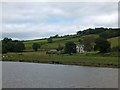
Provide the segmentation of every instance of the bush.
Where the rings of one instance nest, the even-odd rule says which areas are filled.
[[[71,55],[71,53],[76,53],[76,44],[72,42],[67,42],[65,45],[65,50],[64,48],[65,53],[67,53]]]
[[[40,47],[41,46],[37,43],[33,43],[32,47],[36,52]]]
[[[94,48],[95,50],[99,50],[101,54],[102,53],[105,53],[110,52],[110,44],[106,39],[102,38],[98,38],[98,40],[97,38],[95,42],[96,44]]]

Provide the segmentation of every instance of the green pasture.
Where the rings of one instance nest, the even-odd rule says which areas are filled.
[[[111,49],[113,47],[120,46],[120,37],[116,37],[112,38],[108,39],[108,40],[111,44]]]
[[[102,55],[95,53],[85,53],[81,54],[79,53],[71,55],[65,54],[48,54],[50,55],[46,54],[46,52],[44,51],[40,51],[36,52],[29,52],[15,53],[11,53],[3,54],[4,58],[3,57],[3,61],[13,61],[28,62],[46,63],[52,63],[52,61],[57,61],[61,64],[74,65],[92,66],[105,67],[118,67],[118,57],[116,56],[110,56],[106,54],[107,55]]]
[[[78,44],[79,43],[79,39],[81,39],[85,37],[91,37],[91,36],[95,38],[100,37],[97,35],[87,35],[83,36],[71,37],[70,36],[68,37],[58,37],[60,38],[56,37],[58,38],[53,38],[53,42],[52,43],[48,43],[47,40],[48,39],[34,40],[24,42],[26,49],[27,50],[32,50],[32,45],[33,43],[37,43],[42,44],[41,49],[45,49],[46,50],[51,49],[58,48],[59,45],[64,46],[65,46],[65,43],[70,41],[75,43]]]

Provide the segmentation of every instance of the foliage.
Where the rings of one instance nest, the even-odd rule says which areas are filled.
[[[67,42],[65,45],[65,50],[64,48],[65,53],[71,54],[72,53],[76,53],[76,44],[73,42]]]
[[[120,36],[120,28],[106,28],[100,27],[102,28],[98,28],[92,29],[90,28],[82,31],[78,31],[77,34],[78,35],[83,35],[96,34],[101,34],[99,35],[103,38],[108,38]]]
[[[115,37],[120,35],[117,33],[120,33],[120,32],[119,28],[118,30],[114,30],[110,29],[110,30],[105,31],[101,33],[100,32],[100,37],[108,39],[109,38]]]
[[[85,51],[93,51],[94,49],[95,42],[95,38],[91,36],[87,37],[86,36],[83,40],[83,43],[85,47]]]
[[[101,53],[105,53],[110,51],[110,44],[106,39],[102,38],[98,38],[97,40],[96,38],[95,44],[96,42],[95,49],[95,50],[99,50]]]
[[[24,46],[23,42],[17,40],[13,40],[10,38],[4,38],[2,41],[2,53],[13,52],[22,52],[25,48],[25,44]]]
[[[2,54],[7,53],[7,49],[3,46],[2,49],[2,53],[4,53]]]
[[[77,41],[81,44],[83,44],[83,39],[81,38]]]
[[[33,43],[32,47],[35,51],[39,51],[37,50],[41,47],[40,46],[38,43]]]
[[[13,51],[18,52],[22,52],[25,48],[25,44],[24,46],[23,42],[18,42],[20,41],[16,42],[15,43],[15,48],[14,46],[15,50]]]
[[[58,34],[54,36],[49,37],[52,38],[58,38],[60,36]]]

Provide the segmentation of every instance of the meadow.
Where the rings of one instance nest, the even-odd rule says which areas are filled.
[[[46,54],[46,52],[44,51],[39,51],[37,52],[29,52],[15,53],[11,53],[3,54],[4,58],[3,56],[3,61],[10,61],[25,62],[43,63],[46,63],[53,64],[53,60],[55,62],[57,62],[57,64],[72,65],[90,66],[103,67],[111,67],[113,68],[116,67],[114,68],[118,67],[118,56],[111,56],[114,54],[110,55],[112,54],[98,54],[97,52],[85,53],[81,53],[81,54],[79,53],[71,55],[65,54]]]
[[[115,38],[111,38],[107,40],[111,43],[111,48],[114,47],[119,46],[120,44],[120,40],[119,42],[120,38],[120,37],[113,37]]]
[[[25,41],[24,43],[27,51],[28,50],[32,50],[32,45],[33,43],[37,43],[42,44],[41,47],[41,49],[48,50],[58,48],[59,45],[64,46],[65,46],[65,43],[70,41],[75,43],[78,44],[79,43],[79,39],[83,39],[85,37],[91,37],[91,36],[96,38],[100,36],[97,35],[86,35],[82,36],[70,36],[55,38],[53,38],[53,42],[52,43],[48,43],[47,39],[37,40]]]
[[[53,42],[52,43],[48,43],[47,39],[42,39],[34,40],[24,41],[24,42],[26,49],[24,52],[18,53],[10,53],[4,54],[2,55],[3,59],[3,61],[10,61],[23,62],[27,62],[42,63],[46,63],[53,64],[53,62],[57,62],[57,64],[74,65],[88,66],[105,67],[110,67],[115,68],[119,67],[118,62],[119,55],[118,52],[113,52],[102,54],[101,54],[97,52],[93,52],[79,53],[74,54],[70,55],[66,54],[46,54],[46,50],[47,52],[48,50],[58,48],[59,45],[64,46],[65,46],[65,43],[69,41],[73,42],[77,44],[79,43],[79,39],[81,39],[85,37],[91,37],[91,36],[98,39],[99,35],[85,35],[83,36],[77,36],[61,37],[53,38]],[[111,48],[118,46],[120,46],[119,45],[118,41],[120,37],[116,37],[112,38],[109,38],[108,40],[111,44]],[[37,43],[41,44],[41,48],[36,52],[35,53],[32,49],[32,45],[33,43]]]

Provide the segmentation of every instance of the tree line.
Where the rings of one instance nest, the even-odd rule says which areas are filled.
[[[25,49],[25,44],[21,41],[17,40],[13,40],[10,38],[5,37],[2,41],[2,53],[13,52],[23,52]],[[32,46],[31,46],[34,51],[36,51],[40,48],[40,44],[36,43],[33,43]]]
[[[13,52],[22,52],[25,48],[25,46],[22,41],[14,40],[13,40],[10,38],[4,38],[2,41],[2,53]]]
[[[94,34],[98,34],[100,37],[108,39],[109,38],[120,36],[120,28],[106,28],[100,27],[102,28],[96,28],[94,29],[90,28],[82,31],[78,31],[77,34],[78,35],[85,35]]]

